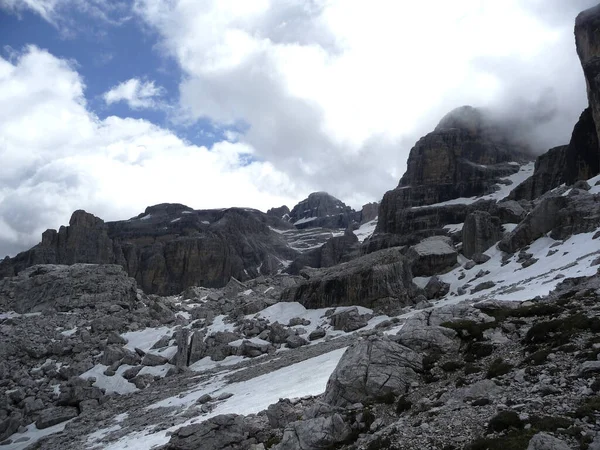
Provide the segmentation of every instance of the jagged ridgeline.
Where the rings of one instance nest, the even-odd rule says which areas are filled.
[[[79,449],[83,448],[201,450],[444,449],[489,450],[600,449],[600,311],[598,307],[600,252],[600,5],[579,15],[575,25],[576,46],[587,84],[588,104],[574,127],[570,141],[535,158],[506,117],[468,105],[452,110],[410,150],[406,173],[383,198],[356,211],[328,193],[315,192],[293,207],[279,206],[264,212],[246,208],[195,210],[180,204],[156,204],[132,219],[106,222],[85,211],[75,211],[68,226],[46,231],[38,245],[0,263],[0,448]]]

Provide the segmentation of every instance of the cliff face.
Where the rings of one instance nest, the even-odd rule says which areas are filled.
[[[577,52],[582,66],[586,82],[588,99],[596,131],[596,136],[600,141],[600,4],[579,14],[576,20],[575,27],[575,36]]]
[[[0,262],[0,277],[11,276],[34,264],[72,264],[77,263],[120,264],[145,292],[166,295],[177,294],[189,286],[198,285],[217,287],[225,285],[232,276],[241,280],[274,273],[283,268],[281,261],[294,259],[298,254],[289,247],[279,234],[270,230],[269,225],[280,225],[279,219],[267,216],[259,211],[235,208],[230,209],[197,211],[182,205],[165,204],[147,208],[144,214],[130,220],[105,223],[100,219],[83,211],[75,211],[68,227],[61,227],[59,231],[47,230],[43,235],[41,243],[26,252]]]

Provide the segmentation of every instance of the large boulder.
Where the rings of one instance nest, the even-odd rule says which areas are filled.
[[[274,447],[275,450],[319,450],[329,448],[333,448],[347,440],[350,436],[352,431],[339,414],[334,414],[330,416],[323,416],[301,421],[292,422],[285,430],[281,443]]]
[[[298,284],[285,290],[282,294],[282,301],[297,301],[309,308],[314,308],[357,305],[371,308],[386,304],[392,299],[392,306],[403,306],[410,303],[414,293],[410,264],[398,248],[392,248],[372,253],[342,264],[329,268],[314,270],[306,270],[301,273],[307,278]]]
[[[414,351],[387,338],[376,336],[371,336],[353,343],[346,351],[328,381],[323,400],[333,406],[346,406],[356,403],[366,403],[383,399],[391,395],[395,396],[406,393],[412,382],[419,380],[419,374],[422,370],[422,356]]]
[[[570,448],[567,443],[548,434],[543,432],[541,432],[534,435],[529,442],[527,450],[569,450]]]
[[[256,417],[246,417],[234,414],[225,414],[213,417],[203,422],[182,427],[173,433],[169,442],[165,447],[168,450],[194,450],[198,449],[207,450],[238,449],[246,449],[257,442],[255,435],[267,426],[267,420]]]
[[[462,251],[467,258],[471,258],[475,253],[483,253],[500,239],[501,235],[500,223],[498,219],[493,217],[488,213],[483,211],[475,211],[467,216],[462,231],[463,246]]]
[[[450,238],[435,236],[423,240],[418,244],[411,247],[407,255],[411,259],[412,265],[412,272],[414,276],[430,276],[447,271],[456,265],[457,261],[457,251],[452,247]]]

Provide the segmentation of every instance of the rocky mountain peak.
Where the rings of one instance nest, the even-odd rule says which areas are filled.
[[[459,129],[467,131],[473,134],[478,134],[483,129],[485,120],[484,115],[480,109],[467,105],[465,105],[454,109],[445,115],[436,126],[434,131],[440,131],[450,129]]]
[[[296,227],[301,228],[316,226],[331,228],[344,228],[354,221],[360,221],[360,214],[355,211],[340,200],[327,193],[327,192],[313,192],[305,199],[301,201],[293,208],[289,214],[290,220]]]
[[[145,209],[144,213],[139,215],[138,217],[141,217],[152,214],[153,215],[172,215],[180,213],[184,211],[192,212],[193,209],[185,205],[177,203],[163,203],[151,206],[150,206]]]

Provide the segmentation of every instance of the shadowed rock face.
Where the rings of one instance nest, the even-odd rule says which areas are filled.
[[[411,303],[414,292],[410,263],[397,247],[372,253],[333,267],[324,269],[304,270],[302,274],[307,280],[283,292],[282,301],[298,301],[308,308],[319,308],[323,307],[357,305],[373,308],[399,308]]]
[[[589,104],[595,124],[596,134],[599,141],[600,139],[600,31],[600,4],[594,7],[580,13],[576,19],[575,28],[575,36],[577,52],[581,63],[586,81],[588,98]]]
[[[282,268],[281,260],[292,260],[298,253],[288,247],[279,234],[270,230],[269,226],[287,226],[281,221],[255,210],[237,208],[195,211],[183,205],[173,204],[163,204],[147,208],[143,214],[129,220],[105,223],[100,219],[83,211],[75,211],[68,227],[45,231],[41,243],[29,250],[0,262],[0,276],[12,276],[33,264],[71,264],[80,262],[121,265],[145,292],[164,295],[177,294],[189,286],[200,285],[211,287],[224,286],[232,276],[242,281],[263,274],[271,274]]]

